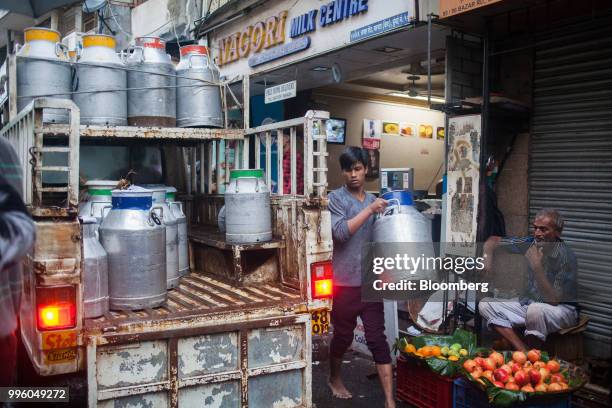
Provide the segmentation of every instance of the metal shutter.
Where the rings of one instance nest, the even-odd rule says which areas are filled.
[[[534,110],[530,151],[529,175],[530,211],[532,220],[538,208],[547,207],[558,208],[567,219],[563,235],[575,250],[579,264],[579,298],[583,314],[591,318],[585,337],[585,349],[589,355],[608,358],[612,339],[612,17],[604,20],[567,28],[540,36],[536,45],[534,83]]]

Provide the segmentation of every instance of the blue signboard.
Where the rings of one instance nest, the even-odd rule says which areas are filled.
[[[265,52],[253,55],[248,59],[248,63],[251,68],[286,56],[309,48],[310,44],[310,37],[303,37],[301,38],[273,48]]]
[[[366,38],[373,37],[392,30],[409,25],[410,23],[409,12],[405,12],[385,19],[351,31],[350,36],[350,42],[354,42],[362,40]]]

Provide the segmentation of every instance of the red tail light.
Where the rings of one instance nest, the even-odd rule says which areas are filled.
[[[311,275],[312,297],[313,299],[328,298],[332,297],[333,293],[333,269],[331,261],[326,261],[322,262],[311,263]]]
[[[37,315],[38,326],[39,330],[54,330],[72,328],[76,326],[76,290],[75,286],[62,286],[58,287],[36,287]]]

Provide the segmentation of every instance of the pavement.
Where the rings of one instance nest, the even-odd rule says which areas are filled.
[[[327,380],[329,372],[329,365],[327,360],[314,361],[312,369],[313,382],[312,386],[313,392],[313,403],[316,408],[373,408],[384,407],[384,395],[377,376],[374,362],[370,358],[349,350],[344,356],[342,370],[343,379],[346,387],[353,394],[353,398],[348,400],[344,400],[333,397],[327,384]],[[397,408],[405,408],[412,407],[412,405],[397,401]]]

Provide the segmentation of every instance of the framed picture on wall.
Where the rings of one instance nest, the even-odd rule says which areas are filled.
[[[331,118],[326,121],[327,142],[334,144],[345,144],[346,138],[346,126],[347,122],[346,119],[338,118]]]

